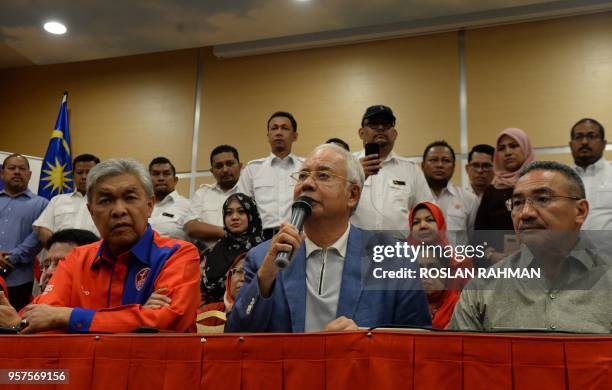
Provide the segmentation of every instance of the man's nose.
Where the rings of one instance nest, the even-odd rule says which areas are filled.
[[[302,191],[311,190],[309,191],[314,191],[316,188],[317,184],[314,178],[313,179],[313,175],[309,175],[301,184],[301,187]]]
[[[119,200],[115,202],[114,202],[112,207],[111,214],[113,217],[119,217],[124,215],[127,214],[127,210],[125,202],[123,200]]]
[[[519,216],[521,220],[530,220],[536,218],[537,215],[537,211],[530,200],[526,200],[524,205],[520,212]]]

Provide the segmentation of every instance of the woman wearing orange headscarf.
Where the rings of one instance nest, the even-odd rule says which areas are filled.
[[[410,245],[436,245],[446,249],[449,244],[446,234],[447,226],[442,211],[435,204],[428,202],[421,202],[412,209],[409,218],[411,232],[407,240]],[[426,292],[432,319],[432,326],[436,329],[444,329],[448,327],[455,306],[459,299],[461,290],[470,279],[464,278],[446,280],[441,278],[423,278],[422,282]],[[455,258],[436,258],[431,256],[427,257],[421,256],[418,261],[421,268],[448,268],[454,271],[459,268],[472,268],[471,260],[467,259],[459,261]]]
[[[242,286],[244,282],[244,261],[246,257],[246,252],[237,256],[227,272],[226,287],[222,302],[215,302],[204,305],[199,312],[196,320],[198,333],[223,333],[226,318],[232,308],[239,290]]]
[[[488,250],[487,249],[489,263],[495,263],[502,259],[507,248],[504,248],[505,241],[504,236],[508,234],[513,234],[513,225],[510,212],[507,208],[506,203],[511,197],[515,185],[518,180],[518,174],[521,168],[536,160],[528,135],[522,130],[517,128],[507,128],[498,134],[494,159],[494,167],[495,179],[492,185],[485,190],[477,213],[474,227],[476,236],[476,243],[482,243],[487,242]],[[488,233],[482,231],[493,231]]]

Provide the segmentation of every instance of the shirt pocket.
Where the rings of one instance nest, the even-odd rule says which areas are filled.
[[[274,180],[272,177],[259,177],[254,180],[253,186],[254,190],[254,195],[255,199],[259,202],[265,199],[270,199],[273,194]]]
[[[390,180],[388,184],[388,198],[391,204],[387,205],[384,205],[394,209],[395,210],[400,210],[405,213],[409,212],[409,205],[412,204],[414,196],[407,185],[397,184],[395,180]]]
[[[594,199],[595,197],[593,204],[590,205],[594,209],[607,209],[612,208],[612,187],[608,186],[598,188],[595,192]]]
[[[61,206],[56,208],[54,214],[55,223],[54,223],[56,230],[60,230],[66,228],[66,226],[71,225],[77,222],[72,220],[76,217],[76,211],[74,207],[65,205],[67,206]]]
[[[467,216],[464,209],[462,204],[460,208],[456,208],[455,205],[451,205],[451,207],[447,210],[445,210],[447,221],[447,223],[449,230],[463,230],[466,228],[466,224]]]

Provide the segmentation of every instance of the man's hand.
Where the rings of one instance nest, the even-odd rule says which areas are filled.
[[[16,311],[2,291],[0,291],[0,327],[15,327],[20,324],[21,318]]]
[[[22,318],[26,321],[21,331],[22,334],[27,334],[50,330],[67,330],[72,308],[64,307],[56,307],[44,304],[32,304],[25,307]]]
[[[347,331],[354,331],[358,330],[358,326],[353,320],[344,316],[341,316],[330,322],[326,325],[324,330],[332,332]]]
[[[14,265],[8,260],[9,253],[4,251],[0,251],[0,268],[14,269]]]
[[[371,154],[373,155],[368,155],[361,158],[359,160],[363,168],[365,175],[366,180],[369,176],[374,175],[382,168],[380,159],[378,154]]]
[[[166,306],[170,305],[171,301],[171,298],[162,294],[168,289],[164,288],[160,288],[151,294],[151,295],[147,301],[143,306],[143,308],[155,309],[159,309]]]
[[[276,275],[279,270],[274,261],[279,251],[284,251],[289,252],[297,250],[303,240],[295,226],[285,222],[281,224],[279,232],[273,237],[268,251],[260,268],[257,273],[261,295],[269,298]]]

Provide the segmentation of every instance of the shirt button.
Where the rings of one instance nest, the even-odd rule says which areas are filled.
[[[549,295],[550,299],[555,299],[556,297],[556,295],[552,293]]]

